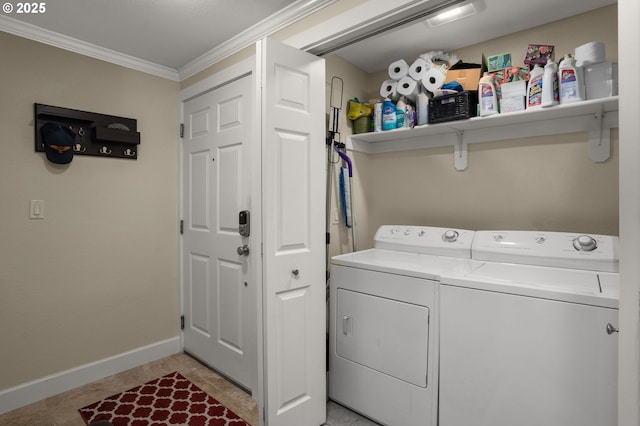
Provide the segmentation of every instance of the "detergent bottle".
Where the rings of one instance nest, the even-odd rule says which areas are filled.
[[[559,85],[560,103],[563,104],[585,100],[584,89],[584,84],[582,76],[582,69],[576,65],[576,61],[571,54],[567,54],[564,60],[560,63],[559,72]]]
[[[488,72],[484,72],[483,77],[479,80],[478,93],[480,100],[480,116],[489,116],[498,113],[498,105],[495,87]]]
[[[544,69],[537,63],[534,68],[531,72],[527,88],[527,109],[538,108],[542,106],[542,102],[543,80]]]
[[[542,95],[541,106],[546,107],[560,104],[559,103],[559,94],[558,71],[558,67],[556,63],[550,60],[545,64],[542,83]]]
[[[383,131],[395,129],[397,120],[396,117],[396,106],[390,99],[386,98],[383,102],[382,109],[382,129]]]

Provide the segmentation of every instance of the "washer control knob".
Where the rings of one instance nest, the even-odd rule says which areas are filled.
[[[452,230],[448,230],[443,234],[442,239],[446,242],[454,242],[458,239],[459,233],[456,231]]]
[[[596,240],[592,237],[588,235],[581,235],[573,240],[573,245],[576,250],[581,251],[592,251],[597,248],[597,244]]]

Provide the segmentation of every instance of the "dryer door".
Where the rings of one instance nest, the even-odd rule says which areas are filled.
[[[412,384],[423,388],[427,387],[428,342],[429,334],[429,308],[417,305],[338,288],[336,300],[337,304],[336,319],[336,351],[338,356]]]

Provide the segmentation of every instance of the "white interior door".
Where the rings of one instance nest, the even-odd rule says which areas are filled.
[[[182,240],[183,308],[185,318],[184,349],[248,389],[255,390],[257,386],[257,286],[252,260],[254,254],[253,237],[242,237],[239,233],[238,217],[240,210],[251,210],[251,188],[252,168],[250,163],[253,96],[253,74],[221,86],[184,104],[183,174],[183,236]],[[249,254],[238,254],[238,248],[247,245]]]
[[[258,45],[258,50],[262,84],[263,242],[264,246],[263,263],[263,350],[265,422],[269,425],[314,426],[324,423],[326,415],[326,347],[324,197],[324,143],[325,76],[324,60],[309,54],[270,40],[263,40]]]

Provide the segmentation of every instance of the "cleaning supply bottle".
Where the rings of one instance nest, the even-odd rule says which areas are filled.
[[[405,120],[406,104],[404,100],[404,97],[401,97],[398,101],[396,105],[396,128],[401,128],[405,127]]]
[[[498,105],[495,87],[488,72],[484,72],[483,77],[479,81],[478,92],[480,99],[480,116],[489,116],[498,113]]]
[[[576,65],[576,61],[571,54],[567,54],[564,60],[560,63],[559,70],[559,83],[560,103],[563,104],[585,100],[584,89],[584,84],[582,76],[582,69]]]
[[[405,123],[404,127],[407,128],[412,128],[415,126],[416,120],[416,111],[413,105],[409,103],[406,105],[405,114]]]
[[[424,125],[428,123],[428,106],[429,100],[428,96],[422,89],[417,96],[416,104],[417,102],[417,125]]]
[[[374,123],[373,127],[375,132],[378,132],[382,130],[382,102],[376,102],[374,108]]]
[[[556,63],[550,60],[545,64],[542,83],[542,92],[541,107],[547,107],[559,104],[559,94],[558,71],[558,67]]]
[[[542,101],[543,79],[544,69],[537,63],[534,68],[531,72],[527,88],[527,109],[537,108],[541,107]]]
[[[396,117],[396,106],[390,99],[386,98],[383,102],[382,109],[382,129],[383,131],[395,129],[397,120]]]

